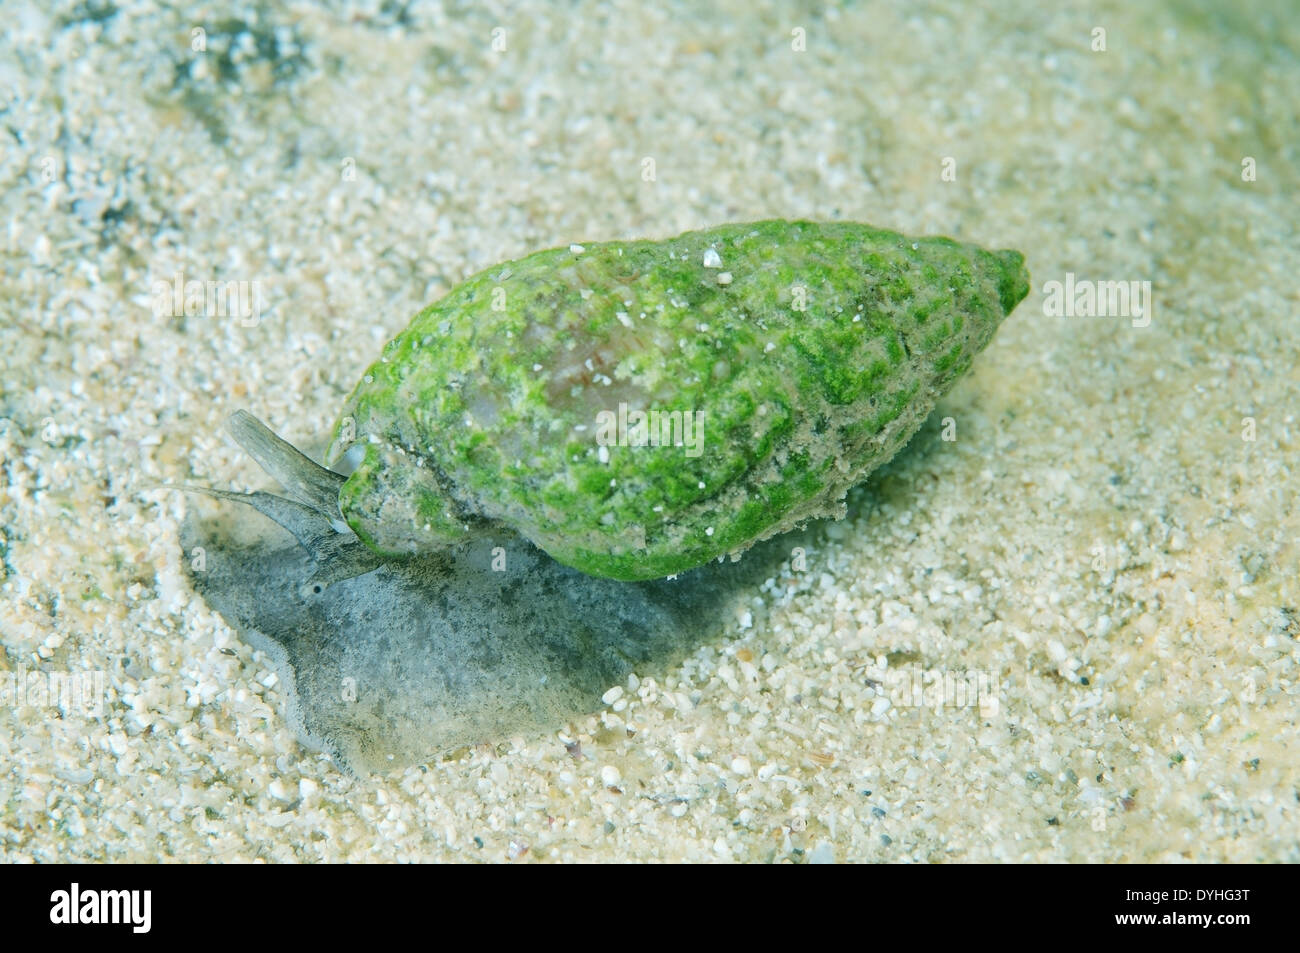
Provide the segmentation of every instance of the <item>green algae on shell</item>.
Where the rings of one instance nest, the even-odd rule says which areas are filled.
[[[990,251],[942,237],[914,238],[860,224],[777,221],[722,226],[661,241],[610,242],[545,250],[480,272],[416,315],[359,382],[335,428],[329,460],[347,457],[355,466],[338,494],[338,510],[363,543],[384,556],[444,550],[505,526],[558,560],[594,576],[642,581],[681,573],[817,517],[842,515],[844,494],[899,450],[1028,291],[1029,277],[1019,251]]]

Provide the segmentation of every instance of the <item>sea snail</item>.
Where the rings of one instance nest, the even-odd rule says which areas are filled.
[[[572,245],[536,253],[478,272],[419,313],[372,364],[346,403],[327,457],[348,476],[316,467],[246,414],[231,421],[238,438],[302,505],[347,525],[360,540],[312,540],[319,561],[336,548],[358,572],[382,557],[447,551],[482,535],[514,530],[558,561],[594,576],[642,581],[681,573],[817,517],[842,515],[844,494],[900,449],[1029,289],[1023,255],[1013,250],[990,251],[942,237],[914,238],[860,224],[775,221],[720,226],[664,240]],[[276,505],[263,493],[264,513]]]

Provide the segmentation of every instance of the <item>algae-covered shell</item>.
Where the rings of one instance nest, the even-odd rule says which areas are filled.
[[[945,238],[913,238],[860,224],[768,221],[690,232],[671,239],[576,245],[539,252],[477,273],[418,314],[358,383],[335,430],[331,457],[360,458],[338,495],[340,512],[359,537],[378,553],[401,554],[444,549],[503,527],[515,531],[561,562],[596,576],[625,580],[651,579],[682,572],[818,516],[839,514],[846,491],[898,451],[1029,289],[1021,253],[985,250]]]

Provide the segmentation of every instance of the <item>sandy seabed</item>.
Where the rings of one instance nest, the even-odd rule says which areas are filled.
[[[343,6],[8,3],[0,54],[0,283],[0,678],[38,670],[94,686],[84,711],[9,690],[0,707],[0,859],[127,860],[1300,861],[1298,454],[1300,450],[1300,245],[1296,232],[1300,16],[1283,0],[1240,14],[1208,2],[1070,4],[1050,12],[1034,2],[831,5],[525,3],[496,8],[360,3]],[[221,430],[228,413],[246,407],[301,446],[319,446],[353,382],[415,311],[474,270],[551,245],[645,236],[768,217],[853,221],[1025,250],[1035,287],[910,446],[851,496],[848,519],[819,527],[806,559],[752,591],[753,605],[686,663],[611,686],[606,709],[538,737],[499,739],[387,777],[353,780],[299,745],[281,717],[282,693],[267,665],[189,587],[177,535],[187,501],[146,487],[166,480],[252,488],[265,480]],[[156,314],[154,288],[182,277],[257,284],[257,317]],[[1049,283],[1150,281],[1146,315],[1055,315]]]

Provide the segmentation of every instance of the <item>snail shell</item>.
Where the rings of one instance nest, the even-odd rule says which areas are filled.
[[[506,526],[563,563],[606,579],[643,580],[678,574],[819,516],[840,515],[846,491],[895,454],[1028,291],[1029,277],[1019,251],[990,251],[944,238],[914,238],[860,224],[767,221],[690,232],[668,240],[601,243],[546,250],[481,271],[426,308],[389,344],[353,392],[335,429],[330,455],[357,464],[337,491],[338,512],[367,547],[385,556],[445,550]]]

